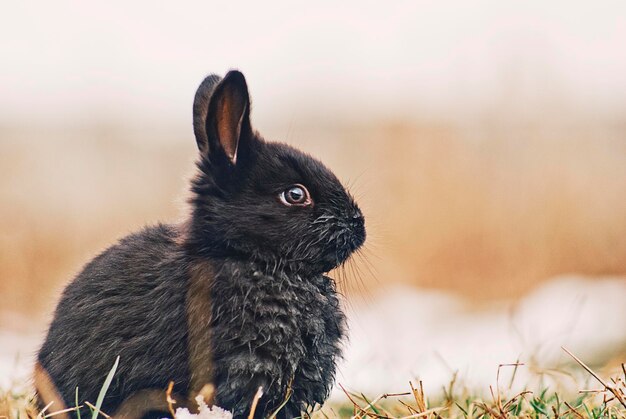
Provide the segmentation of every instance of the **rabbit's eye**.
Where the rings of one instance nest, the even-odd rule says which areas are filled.
[[[285,205],[290,206],[306,206],[312,204],[312,200],[308,191],[303,185],[297,184],[291,186],[279,194],[279,198],[281,202]]]

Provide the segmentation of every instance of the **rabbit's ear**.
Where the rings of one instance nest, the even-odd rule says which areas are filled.
[[[198,113],[194,105],[194,125],[196,133],[196,138],[201,153],[207,156],[212,155],[211,160],[220,161],[219,155],[225,156],[232,165],[236,164],[240,140],[251,132],[249,117],[250,109],[250,104],[247,85],[243,74],[238,71],[230,71],[214,88],[208,100],[203,128],[201,117],[195,115],[202,115],[202,100],[198,101]],[[201,86],[196,97],[200,94]],[[199,124],[195,123],[197,118]]]
[[[221,80],[220,76],[213,74],[206,77],[198,88],[194,98],[193,107],[193,126],[198,148],[202,154],[208,154],[209,148],[206,126],[206,121],[210,98],[216,86]]]

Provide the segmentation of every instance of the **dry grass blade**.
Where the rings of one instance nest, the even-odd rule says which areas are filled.
[[[430,409],[411,415],[402,417],[399,419],[407,419],[425,417],[429,416],[431,414],[435,414],[442,411],[447,409],[447,407],[439,407],[437,408]]]
[[[560,347],[568,354],[589,373],[599,382],[605,387],[605,389],[613,393],[617,400],[626,408],[626,401],[624,396],[621,391],[614,386],[606,382],[582,361],[572,353],[564,347]]]
[[[423,385],[422,381],[420,379],[419,383],[420,387],[421,388],[417,389],[414,387],[412,382],[409,382],[412,392],[416,402],[418,414],[426,411],[426,405],[424,396]]]
[[[368,417],[373,417],[377,418],[390,419],[389,416],[385,416],[364,410],[353,398],[349,392],[345,389],[341,383],[338,383],[338,384],[349,400],[352,404],[355,410],[353,417],[357,417],[357,411],[362,414],[366,415]]]
[[[497,370],[496,382],[497,386],[498,395],[499,397],[499,393],[500,383],[499,385],[500,377],[500,371],[502,367],[514,367],[513,373],[509,384],[509,388],[511,388],[513,384],[514,379],[518,369],[520,366],[524,366],[525,364],[518,361],[514,363],[511,363],[499,364]]]
[[[498,417],[506,417],[506,414],[504,414],[500,399],[499,390],[497,393],[497,397],[494,393],[493,388],[490,384],[489,388],[493,401],[497,409],[497,413],[496,411]]]
[[[509,404],[525,393],[523,392],[519,394],[513,398],[507,403],[503,407],[500,391],[500,372],[502,367],[514,367],[514,369],[510,383],[508,388],[511,388],[513,383],[514,378],[516,374],[518,367],[525,365],[522,363],[517,362],[513,363],[499,364],[497,369],[496,382],[496,395],[494,395],[493,389],[490,385],[490,391],[496,405],[500,413],[500,417],[506,417],[507,415],[506,409]]]
[[[480,407],[485,413],[493,417],[498,418],[502,418],[502,415],[497,411],[488,406],[486,403],[482,402],[483,403],[477,403],[476,406]]]
[[[570,412],[576,415],[578,418],[583,419],[584,419],[584,416],[580,413],[572,406],[567,402],[564,402],[564,403],[569,409],[569,411],[565,413],[570,413]]]
[[[516,402],[518,398],[523,397],[528,394],[532,394],[534,392],[527,390],[519,393],[508,401],[508,402],[504,404],[502,412],[507,412],[510,405]]]
[[[258,403],[263,394],[263,388],[259,387],[253,399],[248,419],[253,419],[255,414]]]
[[[174,383],[174,381],[170,381],[167,388],[166,393],[166,401],[168,405],[168,409],[173,419],[175,416],[175,410],[173,406],[177,402],[172,398],[172,394]]]
[[[57,415],[74,411],[76,411],[81,408],[83,407],[83,405],[79,405],[71,408],[68,408],[61,410],[53,412],[42,417],[46,418],[53,417]]]
[[[368,403],[364,410],[367,411],[371,409],[375,409],[382,412],[391,418],[391,414],[387,411],[381,406],[376,404],[382,400],[387,399],[393,397],[399,397],[408,396],[412,394],[409,392],[403,392],[401,393],[385,393],[379,396],[372,401],[371,402],[366,399],[363,399]],[[402,400],[398,400],[399,403],[404,405],[412,409],[411,407],[402,402]]]
[[[386,398],[390,396],[390,395],[385,393],[380,395],[371,401],[368,401],[363,395],[363,398],[367,404],[363,409],[365,411],[375,408],[376,404],[381,400]],[[382,410],[380,407],[376,407],[377,409]]]
[[[38,413],[37,418],[38,419],[42,419],[45,415],[45,413],[50,406],[55,402],[52,401],[49,403]]]
[[[406,407],[410,414],[420,413],[412,406],[407,403],[406,403],[401,400],[400,399],[399,403]]]
[[[105,418],[110,419],[111,419],[111,416],[102,411],[94,405],[91,403],[87,401],[85,401],[85,404],[93,410],[95,414],[100,414],[104,416]]]
[[[560,415],[556,407],[554,406],[552,406],[552,410],[554,414],[554,418],[557,419],[561,418],[560,417]]]
[[[293,382],[293,377],[292,377],[288,385],[287,390],[285,397],[283,401],[274,411],[268,418],[269,419],[275,419],[278,414],[284,407],[288,402],[293,394],[293,390],[292,386]]]

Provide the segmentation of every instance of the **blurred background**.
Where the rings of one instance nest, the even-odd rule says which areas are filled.
[[[408,377],[420,376],[433,386],[457,369],[493,378],[498,363],[534,358],[551,365],[563,361],[559,346],[567,344],[599,363],[623,362],[626,357],[626,108],[626,3],[619,1],[590,2],[414,1],[322,1],[304,5],[289,1],[157,4],[149,1],[92,3],[56,1],[5,3],[0,31],[0,334],[0,371],[23,371],[40,340],[62,288],[90,258],[122,236],[149,223],[180,220],[186,214],[187,181],[193,173],[196,148],[191,126],[191,105],[195,89],[207,73],[239,68],[247,77],[253,102],[252,122],[267,139],[285,141],[322,159],[348,184],[365,210],[369,237],[364,255],[337,275],[348,300],[353,336],[340,381],[359,389],[406,384]],[[551,338],[550,355],[536,356]]]

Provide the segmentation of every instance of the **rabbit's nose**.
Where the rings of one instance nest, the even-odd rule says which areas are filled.
[[[364,225],[364,217],[362,216],[356,216],[352,218],[351,222],[350,222],[353,227],[357,227],[362,228]]]
[[[364,227],[365,223],[363,215],[360,209],[356,208],[352,213],[351,219],[349,221],[351,225],[352,228],[359,233],[363,230],[364,232]]]
[[[353,249],[358,249],[364,242],[366,237],[366,233],[364,217],[360,211],[355,211],[355,212],[349,222],[350,224],[351,240]]]

